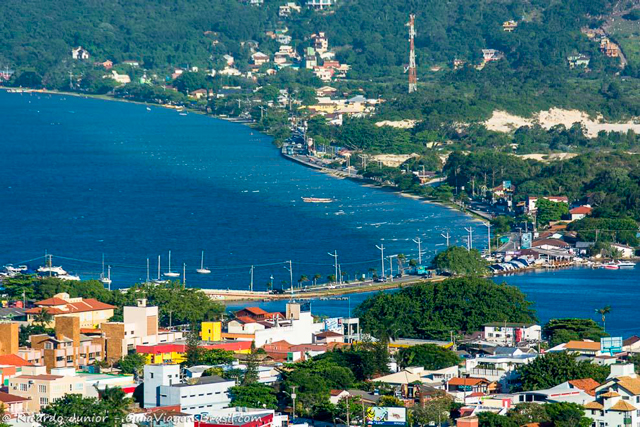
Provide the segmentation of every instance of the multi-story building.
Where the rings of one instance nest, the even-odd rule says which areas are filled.
[[[513,355],[499,355],[478,357],[465,360],[465,373],[470,376],[475,377],[484,378],[492,382],[499,384],[501,392],[509,392],[519,377],[517,369],[529,363],[537,358],[539,354],[515,354]]]
[[[584,405],[586,416],[593,419],[595,427],[640,426],[640,379],[635,373],[633,364],[613,364],[611,368],[611,373],[606,382],[595,389],[595,400]]]
[[[541,325],[522,323],[516,323],[496,322],[494,323],[488,323],[484,325],[484,340],[504,346],[515,346],[521,342],[525,342],[536,343],[542,340]]]
[[[235,380],[226,380],[217,376],[211,376],[195,378],[191,378],[184,382],[180,381],[180,366],[176,364],[158,364],[154,365],[146,365],[144,371],[144,408],[171,406],[179,406],[182,412],[193,415],[210,413],[229,406],[230,400],[228,393],[229,388],[235,386]]]
[[[85,395],[85,380],[70,373],[74,371],[59,372],[64,375],[55,374],[59,371],[53,370],[52,374],[44,374],[44,367],[37,367],[32,374],[24,374],[9,379],[8,391],[10,394],[29,399],[25,404],[25,410],[30,413],[39,412],[41,407],[45,406],[71,393]]]
[[[92,298],[85,299],[81,298],[70,298],[69,293],[59,293],[48,299],[42,300],[35,303],[36,307],[26,310],[27,322],[32,324],[37,315],[44,310],[54,318],[48,326],[50,327],[58,316],[70,316],[79,318],[81,328],[95,328],[101,324],[106,322],[113,316],[115,307]]]
[[[182,332],[176,331],[172,331],[160,330],[158,326],[158,307],[146,306],[146,299],[139,299],[136,306],[127,306],[123,308],[123,322],[111,322],[103,323],[100,327],[104,338],[105,358],[110,361],[116,361],[120,359],[130,352],[134,351],[137,345],[152,345],[173,342],[182,338],[183,336]]]
[[[307,0],[306,2],[306,6],[313,9],[320,10],[325,9],[335,4],[335,0]]]
[[[140,345],[136,347],[136,352],[147,356],[147,363],[151,364],[172,363],[183,363],[186,359],[186,354],[187,346],[185,341],[175,342],[162,344],[148,345]],[[221,342],[213,344],[201,344],[199,347],[206,350],[213,349],[217,349],[231,351],[237,354],[247,354],[251,352],[251,341],[231,341],[229,342]]]
[[[92,337],[80,333],[80,318],[72,316],[57,316],[55,319],[55,336],[44,335],[31,335],[31,349],[42,352],[42,363],[46,368],[48,372],[55,368],[72,367],[76,369],[93,364],[96,360],[102,360],[103,356],[103,342],[101,337]]]

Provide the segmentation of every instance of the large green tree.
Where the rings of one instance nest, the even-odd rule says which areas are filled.
[[[468,250],[461,247],[453,246],[437,254],[433,259],[431,264],[433,268],[450,273],[454,275],[481,275],[486,273],[488,264],[481,256],[480,252],[476,249]]]
[[[231,398],[231,404],[238,407],[260,408],[277,409],[277,397],[273,388],[264,384],[252,383],[252,384],[236,386],[229,389],[229,393]]]
[[[573,340],[582,340],[586,339],[594,341],[598,341],[603,337],[607,336],[602,326],[598,324],[592,319],[566,318],[560,319],[552,319],[544,325],[542,332],[544,337],[550,342],[551,346],[555,346]]]
[[[392,293],[379,293],[368,298],[356,308],[356,315],[361,318],[362,329],[378,337],[387,337],[391,338],[404,337],[449,339],[451,332],[466,332],[480,330],[485,322],[536,322],[536,316],[524,294],[516,287],[497,284],[490,280],[473,277],[466,277],[435,282],[423,283]]]
[[[396,359],[403,368],[411,366],[419,366],[429,370],[436,370],[457,365],[460,361],[458,355],[449,349],[443,348],[437,345],[429,344],[424,344],[401,349],[396,355]]]
[[[567,381],[578,379],[590,378],[600,383],[604,382],[610,371],[610,367],[593,364],[588,361],[576,361],[576,355],[566,352],[555,352],[545,354],[538,357],[531,362],[518,368],[519,380],[519,388],[523,390],[537,390],[550,388]]]

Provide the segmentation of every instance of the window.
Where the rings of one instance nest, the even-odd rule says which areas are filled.
[[[27,384],[23,383],[19,385],[21,386],[19,387],[20,391],[27,391],[28,387]]]
[[[46,342],[45,345],[45,349],[53,349],[53,344],[50,342]]]
[[[151,371],[150,376],[150,378],[153,379],[154,377],[154,375]]]
[[[41,393],[45,393],[47,392],[47,388],[46,385],[38,385],[38,392]]]
[[[39,402],[41,406],[42,405],[48,405],[48,403],[49,399],[45,397],[41,397]]]
[[[67,356],[66,360],[68,364],[69,363],[73,363],[73,356]]]

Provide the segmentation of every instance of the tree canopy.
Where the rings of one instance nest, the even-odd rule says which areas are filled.
[[[610,371],[610,367],[593,364],[589,361],[576,361],[576,355],[565,352],[556,352],[552,353],[547,353],[538,357],[531,362],[518,368],[520,385],[519,386],[521,390],[537,390],[550,388],[567,381],[579,379],[590,378],[600,383],[604,382]]]
[[[400,337],[449,339],[451,332],[467,332],[480,330],[483,324],[489,322],[535,322],[536,317],[530,303],[518,288],[506,285],[500,285],[486,279],[471,277],[465,277],[435,282],[423,283],[392,293],[379,293],[370,297],[356,308],[356,315],[360,317],[363,330],[377,337],[395,338]]]
[[[450,273],[454,275],[481,275],[487,272],[488,262],[483,259],[480,253],[477,249],[468,250],[457,246],[453,246],[437,254],[434,258],[431,263],[432,268],[442,271]]]
[[[423,367],[428,370],[436,370],[454,366],[460,363],[460,358],[452,351],[433,344],[423,344],[400,349],[396,357],[401,367],[406,368],[406,367],[415,366]]]
[[[591,319],[564,318],[562,319],[552,319],[544,325],[542,332],[544,337],[548,340],[552,347],[572,340],[590,340],[598,342],[603,337],[607,336],[602,326]]]

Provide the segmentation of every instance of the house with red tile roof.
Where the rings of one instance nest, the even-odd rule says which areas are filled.
[[[42,300],[35,303],[36,307],[26,310],[27,321],[30,325],[43,310],[52,315],[53,319],[47,326],[52,327],[57,316],[70,316],[80,318],[80,328],[95,328],[101,324],[106,322],[113,316],[114,312],[115,306],[101,302],[92,298],[72,298],[66,293],[59,293],[48,299]]]
[[[572,209],[569,212],[571,219],[571,221],[574,221],[582,219],[591,214],[592,210],[591,206],[587,205],[582,205],[584,206],[579,206]]]
[[[0,391],[0,405],[3,409],[6,417],[7,415],[12,418],[15,418],[28,412],[26,408],[27,402],[31,399],[24,397],[15,395]]]

